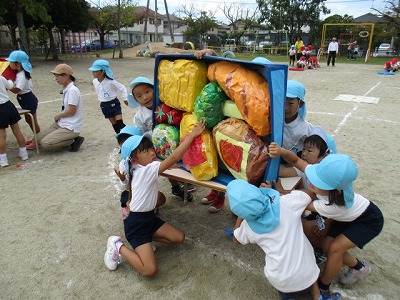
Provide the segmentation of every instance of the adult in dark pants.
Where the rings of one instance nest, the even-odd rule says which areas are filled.
[[[328,57],[327,66],[329,66],[332,59],[332,64],[333,68],[335,66],[335,62],[336,54],[338,53],[339,47],[338,43],[337,42],[335,36],[329,44],[328,49]]]

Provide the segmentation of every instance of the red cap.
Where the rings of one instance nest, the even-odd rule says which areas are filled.
[[[395,64],[399,61],[398,60],[397,58],[393,58],[391,62],[394,64]]]
[[[388,60],[385,64],[386,67],[390,67],[391,66],[391,62],[389,61]]]
[[[301,46],[301,48],[300,48],[302,51],[305,50],[305,46]]]
[[[311,51],[312,49],[312,45],[308,45],[308,50]]]

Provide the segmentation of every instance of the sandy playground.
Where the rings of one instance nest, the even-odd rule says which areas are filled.
[[[72,65],[84,102],[84,124],[82,134],[85,140],[79,152],[30,152],[30,159],[19,165],[16,141],[9,130],[7,149],[10,167],[0,169],[0,220],[2,229],[0,236],[0,299],[257,299],[278,299],[278,293],[263,276],[264,254],[256,245],[234,246],[224,232],[225,227],[234,227],[235,219],[231,216],[228,203],[218,214],[211,214],[199,200],[209,192],[200,186],[194,194],[194,202],[185,204],[170,193],[170,186],[166,178],[160,178],[162,191],[167,194],[167,202],[160,210],[161,218],[185,230],[186,242],[179,246],[166,246],[158,243],[156,253],[159,264],[159,273],[154,279],[146,279],[139,275],[124,260],[115,272],[111,272],[104,266],[103,259],[108,236],[114,234],[124,235],[120,215],[118,179],[112,171],[119,161],[117,145],[111,125],[102,115],[92,84],[92,74],[88,69],[95,57],[63,58],[63,62]],[[400,195],[397,177],[400,173],[400,153],[398,149],[400,121],[400,73],[393,76],[376,75],[381,66],[340,64],[333,68],[322,64],[320,69],[301,72],[289,71],[289,78],[301,81],[307,88],[306,98],[308,110],[307,119],[315,125],[321,125],[335,137],[339,152],[351,155],[361,171],[355,186],[357,191],[375,202],[385,214],[385,225],[382,233],[362,250],[352,251],[359,257],[369,262],[372,269],[371,274],[351,287],[344,287],[334,282],[331,289],[342,293],[345,299],[367,299],[371,300],[398,299],[400,292],[400,271],[398,259],[400,209],[397,202]],[[60,108],[60,87],[49,72],[58,63],[33,59],[34,92],[40,100],[38,116],[42,128],[49,126],[54,115]],[[124,59],[110,59],[111,67],[118,81],[128,86],[133,78],[140,75],[153,78],[154,59],[134,56],[134,49],[124,51]],[[124,105],[123,110],[125,124],[131,124],[134,112]],[[23,119],[19,124],[27,138],[32,136],[28,126]],[[336,101],[338,95],[351,95],[359,97],[339,96],[343,99],[359,101]]]

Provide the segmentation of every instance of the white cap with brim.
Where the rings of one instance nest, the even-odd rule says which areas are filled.
[[[95,60],[92,65],[88,70],[93,71],[105,71],[106,74],[108,78],[114,79],[114,77],[113,73],[110,68],[109,62],[106,60],[101,59],[99,60]]]
[[[278,191],[270,188],[259,188],[241,179],[234,179],[227,186],[227,193],[231,210],[234,213],[241,218],[245,219],[253,231],[258,234],[264,234],[272,231],[279,225],[280,219],[280,196]]]
[[[146,137],[150,139],[151,141],[151,135],[148,133],[146,133],[142,135],[135,135],[130,137],[122,144],[121,151],[121,156],[124,160],[125,159],[129,158],[132,152],[133,151],[137,148],[144,137]]]
[[[330,154],[323,159],[319,163],[307,166],[305,170],[306,175],[311,184],[320,189],[329,191],[330,190],[342,190],[344,194],[344,200],[347,208],[352,207],[354,199],[353,182],[358,177],[358,168],[349,156],[341,154]]]
[[[148,79],[148,78],[140,76],[131,81],[130,86],[131,93],[132,91],[137,85],[142,84],[147,84],[153,86],[155,85]],[[136,108],[137,107],[141,105],[136,101],[136,100],[133,95],[134,94],[129,94],[128,97],[128,106],[132,108]]]
[[[25,52],[21,50],[16,50],[12,52],[11,52],[9,56],[9,57],[6,58],[7,61],[12,62],[17,62],[21,63],[23,69],[28,72],[31,73],[32,71],[32,67],[29,61],[29,57],[26,52]]]

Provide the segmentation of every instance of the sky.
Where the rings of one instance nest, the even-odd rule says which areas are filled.
[[[368,13],[377,13],[370,8],[381,10],[386,6],[384,0],[327,0],[325,3],[327,8],[331,10],[331,14],[320,17],[323,19],[331,15],[337,14],[342,15],[347,14],[355,18]],[[166,0],[168,7],[168,12],[171,14],[177,11],[184,3],[188,7],[193,4],[196,9],[210,11],[217,11],[219,7],[223,6],[224,4],[237,3],[243,4],[243,6],[252,10],[257,8],[256,0]],[[157,3],[157,9],[160,14],[165,14],[164,0],[159,0]],[[218,20],[225,22],[227,21],[222,12],[217,12],[215,16]],[[133,0],[133,3],[137,3],[140,6],[147,6],[147,0]],[[150,0],[149,5],[149,9],[155,10],[155,4],[156,0]]]

